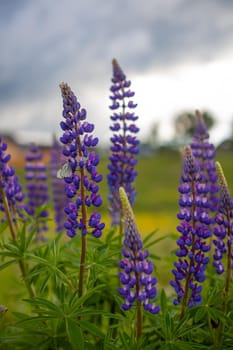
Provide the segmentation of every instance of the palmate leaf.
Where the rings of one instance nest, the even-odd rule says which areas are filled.
[[[105,334],[101,331],[99,327],[98,327],[94,324],[88,321],[82,320],[80,320],[79,323],[81,327],[84,331],[88,332],[94,335],[95,337],[104,338]]]
[[[53,318],[60,318],[64,317],[64,312],[62,308],[50,301],[44,298],[38,297],[30,299],[22,299],[25,301],[35,307],[35,312],[38,314],[42,314],[45,316],[47,316]]]
[[[32,242],[35,232],[33,230],[28,233],[27,228],[27,224],[25,223],[22,227],[20,231],[18,232],[17,239],[16,241],[9,240],[8,242],[2,244],[2,249],[0,253],[0,256],[5,257],[13,257],[16,259],[20,259],[24,258],[27,251],[29,247]]]
[[[86,292],[82,297],[78,297],[77,292],[77,291],[74,292],[69,301],[67,307],[67,312],[66,314],[72,317],[72,316],[76,317],[78,314],[82,313],[84,309],[81,308],[89,298],[90,298],[97,293],[101,293],[101,292],[105,285],[99,285],[97,286],[86,291]]]
[[[46,278],[47,280],[48,273],[50,277],[52,277],[52,273],[57,281],[57,279],[69,286],[73,291],[76,288],[72,285],[71,281],[64,272],[64,271],[60,269],[57,265],[47,259],[37,255],[31,253],[27,253],[26,256],[29,259],[35,262],[37,262],[38,265],[34,267],[31,271],[29,271],[28,277],[31,278],[36,276],[41,277],[42,275],[41,276],[42,273],[46,274],[45,280]]]

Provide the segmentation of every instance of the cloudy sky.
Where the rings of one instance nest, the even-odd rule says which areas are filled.
[[[88,119],[96,124],[96,132],[103,143],[109,138],[109,91],[111,75],[111,61],[113,57],[117,58],[128,79],[132,80],[132,89],[136,92],[134,100],[138,105],[139,124],[142,138],[147,136],[153,123],[160,123],[160,137],[165,140],[171,137],[173,129],[173,117],[182,110],[207,109],[216,117],[218,124],[212,135],[217,140],[229,133],[233,116],[233,1],[229,0],[68,0],[0,0],[0,42],[1,46],[0,63],[0,133],[14,131],[26,140],[41,138],[45,141],[50,140],[52,133],[60,134],[59,123],[61,119],[62,105],[59,88],[59,82],[66,81],[78,97],[82,106],[88,110]]]

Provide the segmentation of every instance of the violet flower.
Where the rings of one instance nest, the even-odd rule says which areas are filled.
[[[68,199],[68,203],[65,207],[65,211],[67,218],[64,225],[68,236],[73,238],[79,230],[84,237],[88,231],[96,238],[100,237],[105,224],[101,222],[101,216],[99,212],[95,210],[90,212],[88,217],[88,211],[90,207],[99,208],[102,204],[102,200],[99,191],[98,183],[102,180],[102,176],[98,173],[97,169],[100,159],[93,149],[98,143],[98,138],[93,136],[94,125],[86,121],[86,110],[81,107],[76,97],[70,88],[65,82],[60,84],[63,101],[63,114],[64,120],[60,124],[63,131],[64,132],[60,140],[64,146],[63,154],[67,160],[60,172],[58,177],[64,177],[65,183],[65,191]]]
[[[175,269],[173,268],[174,280],[169,283],[174,287],[178,297],[173,301],[175,305],[182,303],[181,317],[183,317],[185,306],[191,307],[200,303],[202,299],[201,295],[202,287],[200,284],[205,280],[205,270],[210,258],[205,255],[210,249],[210,245],[207,244],[207,238],[211,236],[209,225],[211,221],[208,214],[209,202],[205,195],[207,194],[208,188],[202,177],[199,167],[199,163],[195,160],[190,147],[185,147],[184,151],[183,170],[179,187],[180,197],[179,202],[181,209],[177,216],[181,223],[176,227],[180,235],[177,244],[179,248],[176,253],[178,260],[174,263]]]
[[[209,143],[209,136],[205,122],[202,114],[197,110],[195,116],[196,117],[195,130],[194,129],[193,141],[190,145],[194,156],[199,162],[199,172],[201,172],[202,179],[208,187],[208,191],[207,198],[208,196],[209,210],[212,212],[216,212],[218,205],[218,198],[217,194],[218,192],[217,175],[215,163],[216,152],[213,144]]]
[[[123,187],[120,187],[119,192],[121,201],[125,235],[124,242],[124,246],[122,250],[123,259],[119,261],[119,266],[123,271],[119,273],[120,282],[123,286],[117,290],[124,299],[124,303],[122,305],[122,309],[126,311],[130,309],[136,301],[138,306],[143,305],[144,309],[150,313],[155,314],[159,312],[159,307],[154,302],[150,302],[157,296],[157,290],[155,286],[157,282],[156,278],[152,276],[153,270],[153,265],[149,258],[149,250],[143,250],[143,245],[135,221],[133,212],[125,191]]]
[[[41,233],[48,230],[48,227],[46,221],[48,214],[47,209],[41,209],[41,207],[46,205],[48,201],[48,189],[47,182],[46,167],[43,161],[43,155],[40,149],[37,145],[32,143],[29,147],[28,152],[26,155],[26,167],[25,165],[26,174],[25,178],[27,182],[26,189],[27,187],[27,197],[26,210],[28,214],[34,217],[35,221],[35,225],[38,236],[37,238],[42,238]]]
[[[233,265],[233,249],[232,245],[233,235],[233,200],[230,194],[229,188],[221,166],[219,162],[216,162],[219,183],[220,197],[219,207],[215,219],[216,224],[214,228],[214,232],[215,238],[213,242],[215,246],[215,251],[213,256],[214,260],[213,265],[215,268],[217,273],[222,274],[225,270],[226,274],[226,290],[228,290],[231,276],[231,272]],[[226,255],[226,267],[224,264],[223,259]]]
[[[4,204],[3,193],[4,192],[7,199],[10,212],[13,220],[16,220],[17,213],[21,218],[22,216],[23,203],[24,196],[21,185],[19,184],[19,180],[17,176],[15,176],[15,171],[13,167],[8,164],[11,158],[11,155],[6,153],[8,145],[3,141],[0,135],[0,185],[1,189],[0,194],[0,210],[5,212],[5,208]]]
[[[62,154],[62,147],[60,143],[54,138],[51,150],[51,154],[50,165],[52,181],[52,195],[54,206],[54,216],[56,227],[56,232],[62,232],[64,228],[64,223],[66,219],[66,215],[64,211],[64,207],[65,207],[68,201],[65,192],[65,181],[57,178],[57,173],[64,163],[64,157]]]
[[[113,112],[110,119],[114,122],[110,128],[113,133],[112,137],[110,138],[112,145],[110,149],[112,153],[109,158],[110,162],[108,166],[109,172],[107,178],[109,189],[109,201],[110,205],[109,209],[111,217],[112,225],[119,225],[121,215],[120,210],[119,187],[124,187],[130,202],[133,206],[136,194],[134,187],[134,181],[137,174],[135,167],[137,160],[135,157],[139,152],[139,140],[135,137],[139,130],[135,123],[138,118],[133,111],[137,105],[130,99],[135,95],[130,89],[131,82],[127,79],[116,59],[113,59],[112,63],[113,69],[113,74],[111,90],[112,95],[110,97],[112,101],[110,108]]]

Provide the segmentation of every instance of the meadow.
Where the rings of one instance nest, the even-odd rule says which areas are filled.
[[[156,276],[158,277],[158,293],[162,296],[164,291],[171,296],[173,292],[169,283],[172,277],[171,271],[175,254],[176,242],[178,235],[176,228],[178,223],[177,214],[179,207],[178,202],[179,194],[177,190],[180,180],[180,176],[182,165],[182,159],[179,151],[166,150],[166,151],[157,152],[153,155],[149,156],[139,156],[138,163],[136,167],[138,174],[135,185],[137,192],[136,200],[133,207],[137,225],[140,233],[144,240],[153,231],[155,232],[151,237],[158,242],[150,247],[151,254],[154,259]],[[7,338],[4,333],[5,326],[15,322],[20,315],[29,312],[30,307],[22,301],[27,295],[17,266],[12,265],[1,271],[1,279],[5,283],[1,283],[0,294],[0,302],[8,307],[9,311],[0,320],[3,333],[3,340],[6,337],[7,341],[3,341],[2,349],[26,349],[26,345],[21,340],[22,344],[16,346],[20,342],[19,338],[13,339],[12,333]],[[101,212],[106,223],[102,240],[105,245],[105,240],[111,230],[108,209],[108,187],[105,180],[101,183],[100,190],[103,200],[103,204],[101,208]],[[227,152],[219,151],[216,158],[222,165],[231,188],[232,184],[231,180],[233,171],[232,152]],[[50,215],[48,236],[49,240],[53,240],[56,236],[53,215],[52,203],[50,200],[49,205],[49,211]],[[107,173],[108,158],[103,156],[99,165],[99,170],[106,180]],[[180,345],[166,345],[163,349],[180,349],[185,346],[183,349],[188,349],[188,345],[182,345],[182,341]],[[70,240],[63,231],[60,241],[67,245]],[[20,177],[22,182],[24,182],[24,171],[21,167],[16,170]],[[0,235],[3,243],[9,234],[8,230],[4,230]],[[82,349],[86,348],[84,346],[70,347],[66,344],[64,349]],[[102,321],[101,330],[109,326],[109,322]],[[125,343],[124,348],[132,349],[137,348]],[[47,349],[41,345],[34,349]],[[53,349],[63,349],[57,344]],[[47,291],[45,294],[47,299],[51,293]],[[203,349],[200,345],[196,347],[192,344],[192,348],[198,348]],[[100,349],[108,349],[107,344],[106,347],[100,347]],[[90,344],[86,349],[92,349]],[[153,346],[144,348],[153,349]],[[95,331],[100,335],[96,330],[92,330],[95,334]],[[28,344],[33,340],[29,339]],[[12,348],[10,343],[14,343]]]

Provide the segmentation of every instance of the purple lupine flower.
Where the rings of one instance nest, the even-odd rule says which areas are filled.
[[[62,167],[65,161],[62,152],[62,147],[60,143],[54,138],[51,150],[51,158],[50,163],[52,182],[52,193],[53,197],[54,209],[56,228],[56,232],[62,232],[64,228],[64,224],[66,219],[66,215],[64,211],[64,207],[66,206],[67,202],[67,197],[65,193],[65,181],[57,178],[57,174],[58,170]]]
[[[90,214],[88,219],[87,212],[88,208],[92,206],[98,209],[102,204],[102,200],[100,194],[98,193],[99,189],[98,183],[102,180],[102,176],[98,173],[97,169],[100,159],[93,149],[98,143],[98,138],[93,136],[94,125],[86,121],[86,110],[81,107],[76,97],[70,88],[66,83],[61,83],[60,86],[63,99],[63,113],[64,121],[61,122],[61,127],[64,132],[60,140],[64,145],[63,153],[67,161],[59,173],[59,177],[63,177],[65,181],[65,191],[68,199],[68,203],[65,207],[65,211],[67,218],[64,225],[68,236],[71,237],[75,236],[78,230],[85,236],[89,230],[94,237],[100,237],[105,224],[101,222],[101,216],[96,210]]]
[[[38,236],[37,238],[43,238],[41,235],[42,231],[47,231],[48,229],[46,219],[48,217],[48,213],[47,209],[42,209],[38,214],[38,209],[47,204],[48,200],[48,187],[46,183],[47,179],[46,171],[46,167],[43,161],[43,155],[40,149],[36,144],[32,143],[29,147],[28,151],[26,155],[26,167],[25,165],[26,174],[25,178],[27,182],[26,189],[27,187],[27,198],[26,209],[27,213],[35,218],[35,224]]]
[[[122,310],[129,310],[135,302],[142,304],[145,310],[153,314],[158,313],[160,308],[152,301],[157,295],[157,291],[156,287],[157,279],[152,276],[153,270],[153,265],[149,258],[149,250],[143,250],[143,245],[136,225],[133,212],[125,191],[123,187],[120,187],[119,192],[122,208],[125,232],[124,245],[122,251],[123,259],[119,261],[119,266],[123,271],[119,273],[119,277],[122,287],[118,288],[120,295],[124,298],[124,302],[122,305]]]
[[[174,301],[175,306],[182,303],[182,314],[186,306],[190,307],[201,302],[201,294],[202,286],[200,285],[205,279],[205,274],[206,266],[210,259],[206,255],[210,248],[206,241],[211,235],[209,227],[211,220],[208,213],[208,201],[204,195],[208,191],[206,183],[202,181],[202,176],[199,170],[199,163],[193,156],[190,146],[184,148],[183,171],[181,177],[180,185],[178,189],[180,194],[179,204],[181,208],[177,216],[181,223],[176,227],[180,235],[177,244],[179,248],[175,253],[179,260],[174,263],[175,269],[172,270],[175,278],[170,283],[177,293],[177,297]]]
[[[135,123],[138,118],[133,111],[137,105],[130,99],[135,95],[130,89],[131,82],[127,80],[125,75],[119,65],[116,59],[113,59],[112,63],[113,67],[113,74],[111,90],[112,95],[110,97],[112,101],[110,108],[113,112],[111,119],[113,123],[110,128],[113,133],[111,140],[112,145],[110,149],[111,150],[110,163],[108,166],[109,172],[107,178],[109,189],[109,197],[110,207],[109,209],[111,216],[112,225],[118,225],[120,222],[120,210],[119,187],[124,187],[130,202],[133,206],[136,194],[133,184],[137,173],[135,170],[135,166],[138,160],[134,157],[139,153],[139,141],[136,136],[139,130]]]
[[[195,128],[193,137],[193,141],[190,145],[194,156],[199,162],[199,172],[201,172],[202,179],[208,187],[208,193],[207,198],[208,196],[209,210],[212,212],[216,212],[218,205],[218,199],[217,192],[218,194],[217,174],[216,170],[215,161],[216,153],[214,145],[209,142],[209,136],[205,122],[202,114],[198,111],[196,111],[195,118],[196,122],[195,123]]]
[[[216,238],[213,242],[215,246],[215,251],[213,256],[214,260],[213,265],[215,268],[217,273],[221,274],[228,269],[232,270],[233,266],[233,249],[232,245],[233,235],[233,200],[230,194],[229,188],[221,166],[219,162],[216,162],[216,169],[217,167],[219,185],[220,199],[218,210],[215,219],[216,224],[214,228],[214,234]],[[227,255],[227,267],[224,266],[223,257]]]
[[[3,141],[0,135],[0,186],[6,195],[10,211],[15,221],[17,212],[21,218],[22,216],[21,208],[23,210],[23,206],[22,202],[24,198],[24,194],[22,192],[22,188],[20,184],[19,185],[19,180],[17,176],[15,176],[15,171],[13,167],[8,164],[11,158],[11,155],[6,153],[7,149],[7,144]],[[0,210],[4,212],[5,210],[2,196],[0,190]]]

